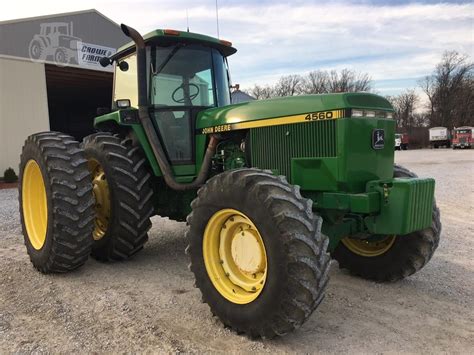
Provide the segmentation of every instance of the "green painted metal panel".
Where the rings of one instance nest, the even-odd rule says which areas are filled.
[[[209,109],[201,112],[198,116],[196,128],[199,129],[220,125],[252,121],[271,118],[275,118],[329,110],[333,110],[349,108],[353,107],[349,101],[356,101],[359,108],[375,108],[392,112],[393,108],[385,98],[377,95],[365,93],[339,93],[335,94],[311,95],[304,95],[264,100],[256,100],[244,103]]]
[[[337,158],[291,158],[291,183],[304,187],[305,191],[337,191],[338,186],[337,185]]]
[[[377,192],[367,192],[369,193],[357,194],[350,194],[350,212],[354,213],[368,214],[380,211],[380,194]]]
[[[333,192],[325,192],[310,196],[313,199],[314,207],[320,210],[325,209],[334,210],[338,210],[346,212],[364,214],[372,214],[380,211],[380,199],[381,201],[380,192],[371,192],[356,194],[341,193]]]
[[[96,117],[94,120],[94,127],[97,127],[102,123],[109,121],[113,121],[117,123],[117,124],[121,124],[120,119],[120,115],[119,111],[115,111]]]
[[[365,220],[370,232],[376,234],[391,234],[404,235],[415,231],[424,229],[430,226],[432,222],[432,213],[435,183],[434,179],[428,178],[414,178],[406,179],[398,178],[388,182],[381,181],[368,183],[368,191],[378,191],[382,199],[380,214],[368,217]]]
[[[337,150],[338,164],[339,190],[355,193],[361,193],[366,191],[366,183],[372,180],[389,179],[393,177],[394,152],[393,146],[395,130],[395,121],[391,119],[373,118],[344,118],[337,121]],[[375,129],[383,129],[385,133],[385,146],[381,149],[374,149],[372,146],[372,136]]]

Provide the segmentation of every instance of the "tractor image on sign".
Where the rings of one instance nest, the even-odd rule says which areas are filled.
[[[331,257],[355,275],[375,281],[397,281],[415,273],[429,261],[438,245],[441,228],[439,212],[434,199],[435,180],[421,177],[394,163],[395,122],[392,117],[393,108],[385,98],[367,93],[346,93],[300,96],[231,104],[227,57],[237,52],[230,42],[198,34],[171,30],[156,30],[143,37],[134,29],[122,24],[122,31],[134,41],[121,48],[112,56],[101,60],[102,65],[115,65],[115,80],[112,111],[95,118],[96,133],[79,142],[61,132],[43,132],[27,137],[21,157],[20,188],[20,213],[26,247],[34,267],[43,273],[66,272],[82,266],[89,256],[105,261],[127,259],[141,250],[148,239],[151,215],[160,215],[187,222],[187,253],[190,259],[190,267],[204,300],[226,326],[252,337],[271,338],[289,333],[303,324],[322,301],[328,281]]]
[[[56,22],[58,23],[44,23],[40,25],[40,33],[35,35],[34,36],[29,45],[29,55],[32,61],[43,61],[51,58],[57,65],[65,65],[73,62],[77,64],[77,53],[78,45],[81,41],[81,39],[73,36],[73,27],[72,23]]]

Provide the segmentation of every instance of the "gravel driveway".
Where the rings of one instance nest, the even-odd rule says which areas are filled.
[[[441,243],[431,262],[420,272],[398,283],[380,284],[352,277],[337,268],[337,263],[333,262],[330,282],[325,300],[303,327],[286,337],[270,341],[252,341],[225,329],[217,319],[213,318],[207,306],[201,303],[199,291],[193,287],[193,275],[188,271],[184,240],[185,224],[154,216],[150,240],[143,251],[128,262],[103,264],[91,259],[81,270],[65,275],[42,275],[33,269],[26,254],[19,225],[17,190],[0,190],[0,352],[108,352],[169,351],[201,352],[205,351],[274,352],[349,352],[353,353],[408,352],[422,353],[442,352],[473,353],[474,342],[474,153],[470,151],[440,149],[396,152],[396,161],[423,176],[435,176],[437,184],[436,196],[441,212],[443,230]]]

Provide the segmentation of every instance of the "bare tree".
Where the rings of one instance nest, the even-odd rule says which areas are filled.
[[[448,51],[443,54],[441,62],[437,65],[433,74],[422,79],[420,83],[421,87],[428,97],[429,101],[429,121],[432,126],[445,126],[451,128],[454,126],[469,125],[473,126],[474,98],[474,63],[470,61],[468,56],[462,55],[455,51]]]
[[[348,69],[344,69],[339,72],[335,71],[328,72],[326,71],[313,71],[304,76],[296,75],[290,75],[282,76],[274,86],[263,86],[255,85],[246,92],[257,99],[266,99],[272,97],[281,97],[298,95],[303,94],[315,94],[341,92],[350,92],[371,91],[371,80],[368,74],[364,73],[359,73]]]
[[[427,112],[417,112],[413,114],[413,127],[429,127],[429,116]]]
[[[246,93],[247,93],[256,99],[266,99],[270,98],[274,96],[274,92],[273,88],[267,85],[263,86],[255,85],[251,89],[246,91]]]
[[[301,93],[301,89],[302,77],[299,75],[288,75],[280,77],[274,88],[274,95],[280,97],[293,96]]]
[[[329,74],[327,83],[326,92],[350,92],[371,91],[371,80],[368,74],[364,73],[358,73],[352,70],[348,69],[343,69],[339,72],[332,70]]]
[[[420,122],[420,117],[416,116],[414,111],[416,106],[419,101],[419,97],[414,90],[407,90],[396,96],[388,97],[388,98],[395,110],[394,117],[396,120],[398,128],[402,128],[409,132],[412,127],[417,127]]]
[[[303,77],[301,85],[301,92],[305,94],[319,94],[327,92],[327,87],[329,78],[328,77],[328,73],[325,71],[321,71],[310,71],[307,75]]]

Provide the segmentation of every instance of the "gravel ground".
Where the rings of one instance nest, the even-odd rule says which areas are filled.
[[[43,275],[35,271],[30,263],[23,244],[19,222],[16,190],[0,190],[0,352],[172,352],[234,351],[245,352],[334,352],[369,353],[394,352],[428,353],[437,352],[472,353],[474,346],[474,253],[473,189],[474,155],[472,151],[440,150],[397,151],[396,161],[423,176],[435,176],[437,183],[436,198],[441,211],[443,227],[441,243],[431,262],[420,272],[398,283],[380,284],[353,277],[338,269],[334,261],[326,298],[309,320],[297,331],[285,337],[269,341],[251,341],[224,328],[211,314],[206,304],[201,304],[199,291],[193,287],[193,276],[187,269],[184,238],[185,224],[154,216],[149,243],[139,255],[127,262],[104,264],[91,260],[79,271],[64,275]]]

